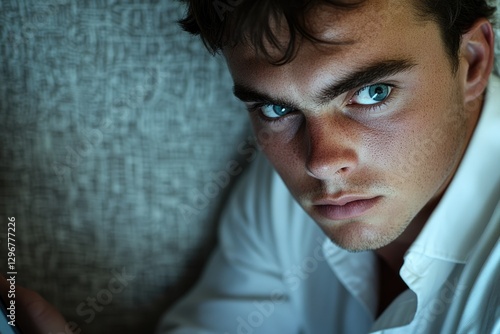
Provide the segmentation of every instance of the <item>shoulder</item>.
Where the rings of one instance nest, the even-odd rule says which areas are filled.
[[[457,317],[455,320],[459,328],[453,329],[458,332],[471,333],[497,333],[500,329],[500,240],[500,203],[498,203],[494,212],[482,234],[473,253],[465,266],[458,285],[456,293],[461,300],[461,303],[454,303],[455,311],[454,313]]]

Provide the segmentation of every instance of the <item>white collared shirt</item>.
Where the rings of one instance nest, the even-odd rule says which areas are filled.
[[[259,157],[237,187],[222,218],[219,234],[219,245],[212,256],[202,277],[194,289],[164,317],[156,333],[246,333],[328,333],[332,334],[385,333],[500,333],[500,79],[492,77],[481,116],[466,153],[452,182],[420,234],[407,252],[400,274],[409,288],[395,299],[376,320],[378,280],[376,258],[373,252],[350,253],[333,244],[294,200],[280,178],[264,158]]]

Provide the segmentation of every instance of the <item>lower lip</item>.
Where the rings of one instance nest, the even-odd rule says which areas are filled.
[[[379,202],[381,198],[380,197],[377,197],[370,199],[353,201],[341,206],[339,205],[318,205],[314,206],[315,210],[321,215],[326,218],[332,220],[341,220],[350,219],[362,216]]]

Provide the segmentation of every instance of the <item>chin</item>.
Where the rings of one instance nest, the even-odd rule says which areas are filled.
[[[388,232],[380,229],[373,225],[356,221],[351,222],[337,223],[327,225],[319,223],[319,225],[323,231],[329,238],[334,243],[338,246],[350,252],[359,252],[379,249],[391,243],[398,237],[399,233],[392,234],[393,230]]]

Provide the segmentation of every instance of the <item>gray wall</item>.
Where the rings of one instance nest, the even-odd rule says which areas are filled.
[[[223,174],[232,159],[245,163],[247,156],[236,151],[248,134],[245,109],[231,96],[231,80],[221,59],[211,57],[197,38],[191,38],[175,24],[185,10],[177,1],[140,1],[0,0],[0,200],[1,272],[6,273],[6,249],[7,217],[16,217],[16,253],[18,282],[41,293],[88,333],[110,333],[109,327],[116,333],[147,333],[170,302],[186,289],[197,274],[213,242],[217,212],[228,189],[223,178],[214,184],[212,173]],[[114,274],[123,270],[136,276],[121,292],[109,294],[108,285]],[[86,304],[89,297],[109,303],[92,318],[91,307]]]

